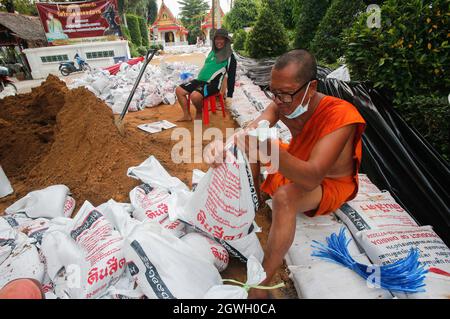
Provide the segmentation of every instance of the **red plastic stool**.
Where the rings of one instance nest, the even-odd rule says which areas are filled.
[[[220,106],[222,110],[223,117],[226,117],[224,98],[222,93],[219,92],[217,93],[203,98],[203,109],[202,114],[203,118],[203,122],[205,125],[209,125],[209,114],[208,101],[211,106],[211,110],[215,115],[216,111],[216,98],[219,97]],[[187,105],[188,109],[188,112],[190,112],[190,94],[188,97],[188,101]]]

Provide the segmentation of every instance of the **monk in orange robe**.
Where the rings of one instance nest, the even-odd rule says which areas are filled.
[[[296,214],[304,213],[311,217],[331,213],[344,203],[354,198],[358,189],[358,174],[362,153],[361,137],[365,127],[365,121],[353,105],[343,100],[317,92],[317,82],[316,77],[317,67],[315,59],[307,50],[292,50],[279,57],[272,70],[270,85],[265,92],[273,101],[257,119],[235,140],[240,148],[250,154],[248,130],[256,128],[261,120],[267,120],[272,127],[280,120],[286,124],[292,134],[292,139],[289,145],[281,144],[277,141],[270,141],[272,146],[279,145],[279,156],[278,171],[269,175],[261,186],[261,190],[272,196],[272,221],[263,264],[267,277],[263,284],[269,284],[277,269],[281,266],[285,255],[293,242],[296,226]],[[215,166],[222,154],[218,142],[207,151],[206,161]],[[249,298],[268,298],[266,290],[250,289]],[[254,165],[254,175],[259,176],[259,165]],[[250,163],[256,161],[250,158]]]

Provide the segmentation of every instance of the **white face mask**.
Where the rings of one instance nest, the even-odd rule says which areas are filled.
[[[308,110],[308,108],[311,98],[309,98],[308,102],[304,106],[303,103],[309,89],[311,82],[309,82],[306,90],[302,100],[301,102],[291,114],[287,115],[284,116],[289,119],[293,119],[297,118],[303,114]]]

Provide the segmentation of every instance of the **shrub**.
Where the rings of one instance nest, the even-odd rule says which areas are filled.
[[[230,33],[234,33],[238,30],[251,26],[255,23],[257,16],[257,7],[258,5],[256,0],[236,0],[233,5],[233,7],[225,16],[224,21],[224,25]]]
[[[405,2],[400,2],[396,0],[386,0],[381,8],[381,27],[369,29],[366,22],[368,14],[362,15],[351,28],[345,31],[345,57],[353,79],[358,80],[371,80],[375,87],[387,89],[391,91],[395,100],[399,105],[407,96],[438,93],[435,95],[447,94],[450,86],[450,58],[448,36],[449,17],[446,0],[413,0]]]
[[[410,97],[403,101],[401,107],[401,114],[407,123],[415,128],[442,156],[445,160],[450,161],[450,147],[448,142],[450,138],[449,134],[450,130],[450,110],[449,103],[446,96],[439,97],[419,95]]]
[[[147,47],[149,47],[149,35],[147,25],[144,18],[140,17],[138,17],[139,29],[140,29],[141,39],[142,46]]]
[[[342,39],[342,34],[343,30],[349,27],[356,20],[356,16],[362,12],[366,7],[363,1],[359,0],[354,0],[350,1],[346,0],[334,0],[319,25],[310,46],[311,51],[315,54],[316,58],[327,63],[332,63],[336,62],[338,58],[342,56],[344,52],[344,47]]]
[[[283,53],[287,50],[288,44],[285,28],[279,19],[271,9],[266,5],[264,5],[259,13],[257,21],[255,25],[248,35],[248,38],[246,42],[246,51],[254,58],[274,57]]]
[[[299,8],[294,10],[294,12],[298,13],[296,28],[296,34],[295,47],[300,48],[309,49],[310,43],[314,37],[316,31],[319,24],[326,12],[329,6],[330,6],[331,0],[303,0]]]
[[[128,14],[126,15],[128,27],[133,44],[138,47],[142,45],[142,38],[139,25],[138,18],[136,15]]]
[[[123,25],[121,25],[120,28],[121,28],[122,34],[123,36],[126,40],[131,41],[131,37],[129,29]]]
[[[130,54],[132,58],[139,57],[140,55],[137,49],[136,44],[135,46],[132,42],[128,42],[130,50]]]
[[[146,55],[148,51],[146,47],[145,46],[141,46],[137,48],[137,51],[140,56],[144,56]]]
[[[238,30],[233,36],[233,49],[238,51],[243,50],[244,50],[245,46],[245,43],[247,39],[247,33],[243,30]]]
[[[449,17],[448,12],[448,0],[416,0],[406,1],[386,0],[381,7],[381,28],[368,29],[367,22],[368,14],[361,15],[351,28],[345,31],[344,42],[346,46],[345,57],[353,80],[370,80],[376,87],[388,92],[393,99],[395,107],[406,121],[417,129],[444,157],[448,158],[449,105],[446,101],[450,84],[450,58],[448,36]]]

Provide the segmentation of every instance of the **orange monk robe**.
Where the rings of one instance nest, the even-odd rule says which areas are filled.
[[[343,100],[330,96],[325,96],[320,102],[312,116],[305,124],[302,130],[297,136],[293,137],[289,145],[284,144],[280,145],[287,150],[293,156],[307,162],[314,147],[321,138],[345,126],[353,124],[357,124],[354,140],[353,157],[355,165],[353,175],[339,178],[324,178],[321,184],[323,192],[322,199],[317,210],[305,213],[310,216],[327,214],[334,211],[347,201],[353,199],[356,195],[358,188],[358,173],[361,161],[362,153],[362,144],[361,137],[365,127],[365,121],[353,105]],[[260,188],[265,192],[272,196],[279,187],[292,182],[278,172],[269,175]]]

